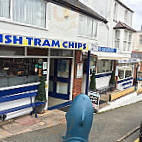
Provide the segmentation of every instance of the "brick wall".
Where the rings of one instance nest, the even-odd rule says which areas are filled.
[[[142,72],[142,60],[140,63],[140,72]]]
[[[84,62],[80,61],[80,59],[82,51],[76,51],[75,54],[75,61],[74,72],[74,76],[73,89],[73,100],[77,95],[81,94],[82,78],[81,79],[77,79],[76,77],[77,69],[77,63],[82,63]]]

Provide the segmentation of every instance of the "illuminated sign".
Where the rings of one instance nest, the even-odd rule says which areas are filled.
[[[6,34],[0,34],[0,44],[13,45],[20,46],[24,46],[39,47],[54,48],[59,49],[63,48],[61,49],[71,49],[84,50],[88,50],[88,45],[86,43],[82,43],[69,41],[63,41],[57,40],[45,39],[41,38],[27,37],[14,35]]]

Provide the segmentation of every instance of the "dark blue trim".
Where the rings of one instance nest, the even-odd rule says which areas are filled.
[[[100,74],[94,76],[97,78],[106,77],[107,76],[111,76],[112,73],[103,73],[105,74]]]
[[[67,94],[58,94],[60,93],[49,92],[49,96],[56,98],[67,100],[69,100],[69,95]]]
[[[124,88],[122,89],[127,89],[131,87],[132,87],[132,85]]]
[[[49,96],[62,99],[67,100],[69,100],[70,91],[70,87],[71,73],[71,64],[70,66],[71,59],[67,59],[65,60],[69,60],[69,78],[64,78],[56,76],[58,75],[58,59],[54,59],[54,76],[50,76],[50,80],[53,80],[53,92],[50,92],[49,90]],[[59,82],[68,83],[67,94],[60,94],[56,92],[57,88],[57,84],[58,80]],[[56,81],[54,81],[54,78],[56,78]]]
[[[132,77],[122,80],[118,81],[117,84],[127,81],[132,80],[134,78]]]
[[[122,86],[124,86],[132,83],[132,81],[128,81],[130,82],[123,83]]]
[[[86,95],[88,95],[89,87],[89,83],[90,69],[90,59],[91,51],[88,51],[88,55],[87,66],[86,79],[86,90],[85,91]]]
[[[34,85],[32,86],[22,87],[13,89],[5,90],[0,91],[0,97],[8,95],[11,95],[20,93],[29,91],[36,90],[38,89],[38,85]]]
[[[0,111],[0,115],[2,115],[16,111],[21,110],[26,108],[33,107],[43,104],[45,103],[43,102],[35,102],[37,103],[29,104],[25,105],[13,108],[5,110]]]
[[[73,101],[69,101],[58,105],[53,106],[48,108],[48,110],[52,110],[57,109],[70,105],[72,102]]]
[[[5,102],[7,102],[21,99],[35,96],[38,94],[35,92],[33,93],[27,93],[26,95],[26,93],[18,95],[10,96],[0,97],[0,103]]]

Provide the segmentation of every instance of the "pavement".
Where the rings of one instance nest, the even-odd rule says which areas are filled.
[[[106,112],[99,114],[95,114],[94,116],[93,123],[91,131],[89,138],[89,142],[115,142],[129,132],[138,126],[140,126],[140,123],[142,119],[142,102],[138,102],[138,103],[123,107]],[[1,142],[48,142],[62,142],[62,136],[65,135],[66,131],[66,127],[65,123],[54,127],[46,128],[31,132],[21,134],[4,139],[0,141]],[[138,137],[138,134],[137,134],[127,141],[126,140],[123,142],[131,142],[135,141]]]
[[[62,126],[61,127],[59,126],[59,130],[63,130],[64,134],[65,132],[65,125],[63,125],[61,124],[66,124],[65,116],[66,112],[58,110],[53,110],[51,111],[47,110],[49,111],[45,111],[45,113],[37,115],[39,116],[39,118],[35,118],[33,115],[32,117],[28,115],[19,117],[8,121],[0,122],[0,140],[2,140],[8,137],[16,136],[20,134],[27,133],[31,132],[45,129],[54,127],[60,125]],[[131,100],[135,101],[139,99],[141,100],[142,99],[142,95],[131,94],[121,98],[110,104],[107,103],[108,97],[104,95],[101,99],[105,101],[103,102],[106,102],[101,104],[103,108],[100,108],[100,112],[103,112],[107,110],[107,111],[112,109],[119,107],[120,103],[122,105],[126,105],[123,101],[127,102],[128,99]],[[107,123],[105,126],[105,122],[106,120],[104,118],[112,120],[111,119],[112,114],[115,116],[118,116],[114,119],[118,122],[120,122],[121,115],[125,115],[122,117],[127,117],[129,116],[128,112],[124,113],[124,114],[120,112],[120,116],[117,114],[117,110],[113,110],[112,111],[112,113],[108,117],[108,115],[110,112],[102,114],[99,114],[95,115],[95,126],[96,128],[98,125],[98,129],[103,131],[103,127],[106,127]],[[109,128],[113,127],[111,125],[112,122],[111,121],[107,124],[109,124],[107,127]],[[132,116],[135,110],[131,110]],[[134,104],[134,106],[138,104],[140,104],[138,103],[136,104]],[[142,109],[142,107],[139,106],[140,109]],[[139,121],[141,121],[141,118],[139,118]],[[101,134],[98,133],[96,136]],[[116,114],[113,113],[113,112],[115,112],[116,111]],[[98,117],[102,115],[104,116],[100,117]],[[101,123],[99,125],[96,123]],[[115,104],[119,104],[118,106]],[[133,122],[131,125],[133,126]],[[101,141],[97,141],[95,142],[99,142]],[[117,125],[116,123],[114,126]],[[137,109],[136,113],[138,111]],[[138,112],[141,113],[141,111]],[[96,118],[100,118],[98,119],[96,119]],[[123,122],[125,120],[124,118]],[[55,132],[58,133],[58,132],[59,131]],[[142,102],[140,102],[141,103],[142,105]],[[122,111],[123,113],[123,108]],[[130,119],[132,118],[127,118]],[[117,126],[120,127],[122,126]],[[105,141],[108,142],[110,141]],[[99,130],[98,132],[100,132]],[[108,137],[107,135],[106,137]],[[59,142],[58,140],[57,142]],[[128,97],[130,98],[127,98]],[[127,106],[126,107],[127,109]],[[63,136],[63,133],[62,134]]]
[[[34,131],[46,128],[48,128],[63,124],[67,123],[66,122],[65,117],[65,112],[57,110],[54,110],[50,111],[46,111],[42,114],[38,114],[38,118],[36,118],[33,116],[28,115],[24,116],[9,120],[2,122],[0,122],[0,140],[5,138],[9,137],[23,133],[31,132]]]

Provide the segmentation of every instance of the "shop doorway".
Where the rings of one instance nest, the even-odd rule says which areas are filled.
[[[65,101],[70,99],[70,91],[71,75],[71,59],[51,59],[50,62],[50,68],[49,85],[49,107],[54,104],[55,105],[60,104],[65,102]]]

